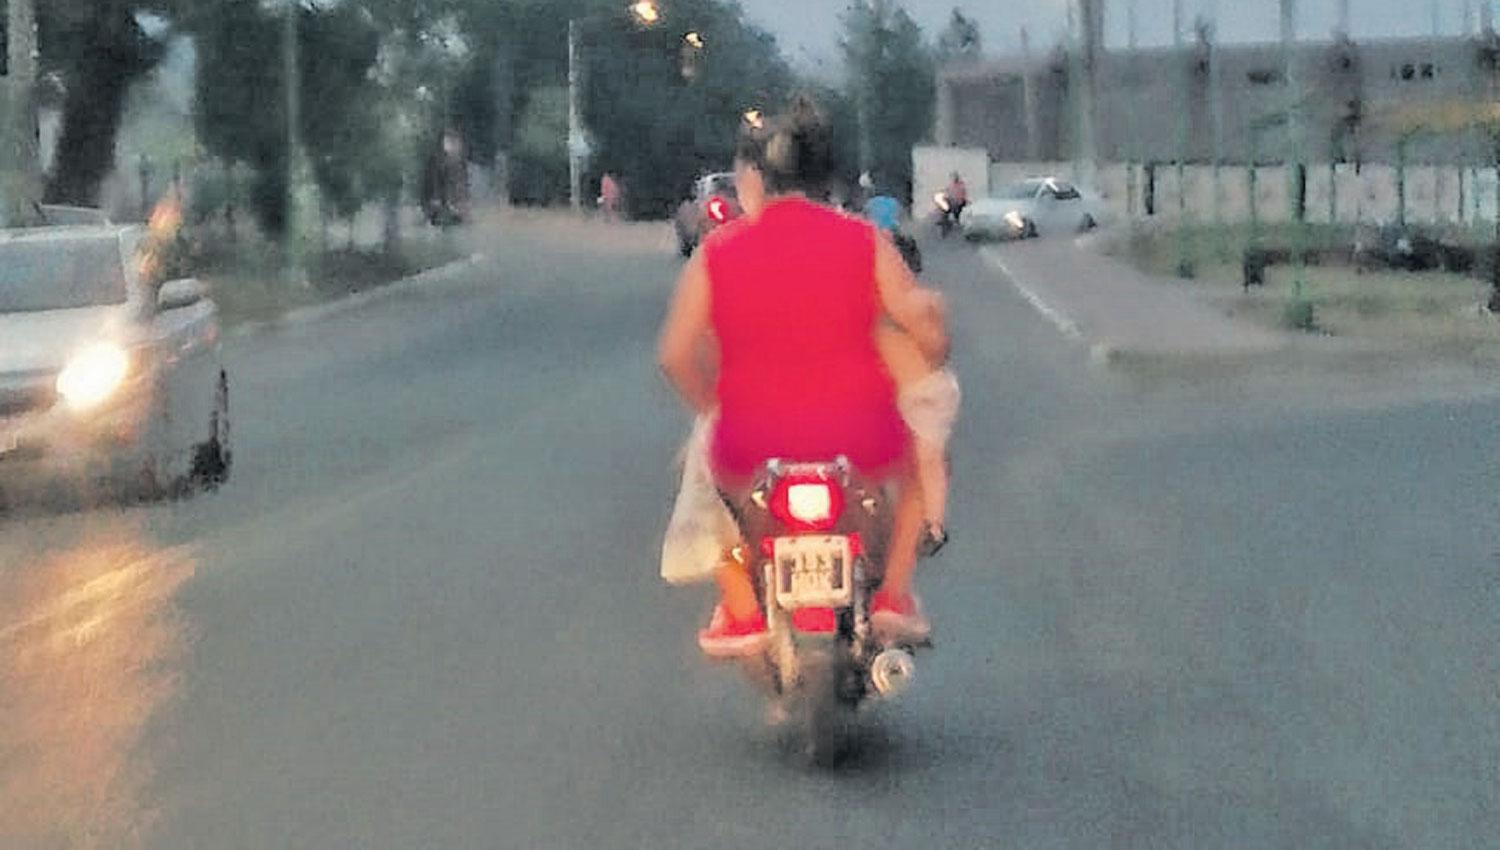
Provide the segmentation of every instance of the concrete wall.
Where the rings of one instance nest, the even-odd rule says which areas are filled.
[[[1278,162],[1296,159],[1395,162],[1397,130],[1376,120],[1394,110],[1417,103],[1480,98],[1500,81],[1499,73],[1486,69],[1484,40],[1461,38],[1409,38],[1359,42],[1301,42],[1294,53],[1295,75],[1306,104],[1300,140],[1282,126],[1266,126],[1266,120],[1283,109],[1292,92],[1284,77],[1280,49],[1274,44],[1213,46],[1193,43],[1181,52],[1165,48],[1104,52],[1098,57],[1096,119],[1099,157],[1109,161],[1186,159],[1191,162]],[[995,159],[1070,159],[1074,153],[1074,94],[1082,82],[1069,79],[1079,67],[1055,51],[1032,58],[1003,57],[985,65],[951,69],[939,77],[940,98],[950,112],[945,139],[961,146],[986,148]],[[1492,163],[1493,150],[1486,140],[1471,132],[1417,137],[1407,148],[1408,162],[1424,164]],[[1042,146],[1035,153],[1017,141],[1026,137],[1026,114],[1018,95],[1021,80],[1031,80],[1039,100],[1037,136]],[[1357,136],[1342,129],[1354,103],[1364,117]],[[1213,102],[1216,89],[1220,102],[1217,133]]]
[[[1247,222],[1252,216],[1252,181],[1254,215],[1262,222],[1292,221],[1293,169],[1282,166],[1234,166],[1185,165],[1180,183],[1177,168],[1170,164],[1144,165],[1113,162],[1101,164],[1092,180],[1080,180],[1071,162],[991,162],[983,149],[919,147],[913,150],[916,198],[921,205],[946,184],[951,171],[963,173],[974,198],[992,189],[1029,176],[1055,175],[1092,187],[1115,217],[1177,221],[1184,213],[1191,221]],[[1341,223],[1395,221],[1399,211],[1398,169],[1385,165],[1365,165],[1357,170],[1353,164],[1330,165],[1325,162],[1308,166],[1305,205],[1307,221],[1322,223],[1335,220]],[[1497,176],[1495,170],[1429,166],[1406,167],[1406,219],[1413,223],[1495,222]],[[1149,194],[1153,213],[1145,212]]]
[[[923,216],[932,197],[948,185],[952,173],[957,172],[962,176],[972,197],[982,197],[987,193],[991,184],[989,176],[990,160],[987,152],[982,149],[920,146],[913,149],[913,184],[914,214]]]

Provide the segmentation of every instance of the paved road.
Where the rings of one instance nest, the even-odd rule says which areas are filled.
[[[759,708],[731,671],[701,664],[690,641],[707,596],[660,586],[653,561],[672,483],[668,462],[685,421],[652,368],[652,339],[675,263],[652,230],[548,230],[536,223],[483,241],[493,257],[460,282],[320,323],[230,340],[240,465],[226,490],[179,506],[0,518],[0,847],[318,848],[999,847],[1494,847],[1500,736],[1500,532],[1495,397],[1451,391],[1440,400],[1353,391],[1341,380],[1247,390],[1225,377],[1128,379],[1100,371],[966,249],[934,245],[930,270],[952,296],[967,408],[955,449],[955,546],[924,578],[941,648],[921,659],[921,689],[873,718],[859,757],[836,772],[806,772],[784,759],[758,724]]]

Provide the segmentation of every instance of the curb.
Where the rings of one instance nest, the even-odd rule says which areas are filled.
[[[468,256],[389,283],[326,302],[292,310],[275,319],[250,321],[234,326],[227,334],[233,337],[244,337],[292,326],[309,324],[333,318],[373,304],[446,282],[450,278],[482,262],[488,255],[474,252]]]

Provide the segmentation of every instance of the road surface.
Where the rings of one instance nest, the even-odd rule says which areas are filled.
[[[661,586],[654,561],[674,482],[669,463],[686,421],[653,367],[654,334],[678,262],[656,228],[550,228],[534,222],[479,239],[489,256],[462,280],[319,322],[229,339],[238,468],[224,491],[176,505],[69,513],[23,510],[0,520],[0,846],[11,848],[492,848],[985,847],[1378,848],[1495,846],[1500,749],[1500,527],[1499,400],[1485,393],[1354,393],[1340,377],[1246,390],[1223,376],[1130,378],[1097,367],[962,245],[928,246],[929,276],[950,294],[966,408],[954,448],[953,546],[919,579],[938,626],[938,650],[919,659],[919,688],[871,718],[856,758],[832,772],[809,771],[786,759],[760,724],[761,708],[732,670],[702,663],[691,640],[709,596]]]

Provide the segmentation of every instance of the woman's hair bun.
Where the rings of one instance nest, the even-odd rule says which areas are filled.
[[[832,169],[832,147],[831,130],[820,109],[810,97],[800,93],[793,96],[785,110],[765,123],[762,129],[752,131],[739,148],[742,156],[746,153],[758,154],[750,158],[762,171],[769,190],[775,193],[798,191],[819,197],[824,192]]]

